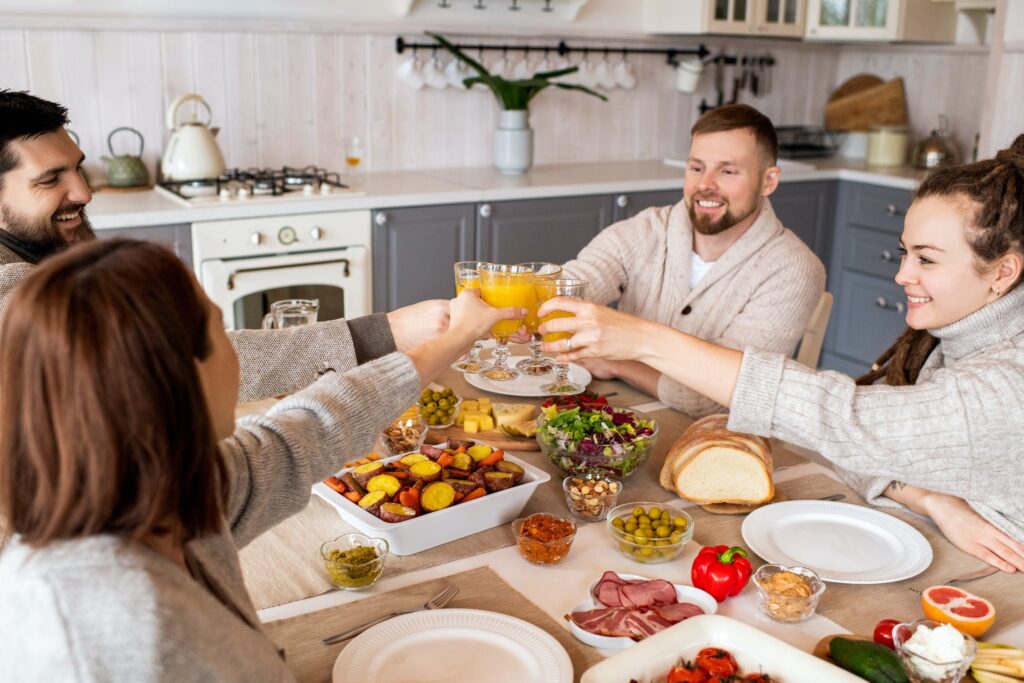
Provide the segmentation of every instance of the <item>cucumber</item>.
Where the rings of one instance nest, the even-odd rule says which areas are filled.
[[[829,655],[840,667],[872,683],[910,683],[897,656],[892,650],[873,642],[853,640],[838,637],[832,639],[829,645]]]

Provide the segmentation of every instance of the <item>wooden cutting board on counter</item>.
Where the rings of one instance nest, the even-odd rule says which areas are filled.
[[[535,439],[519,438],[510,437],[498,430],[490,430],[473,433],[468,433],[458,425],[442,429],[429,428],[426,443],[433,444],[441,443],[453,438],[480,441],[500,449],[514,452],[518,451],[535,452],[540,451],[540,445]]]

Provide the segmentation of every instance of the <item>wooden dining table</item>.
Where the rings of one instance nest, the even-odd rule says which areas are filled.
[[[300,683],[331,681],[331,667],[343,644],[327,648],[318,640],[335,632],[337,623],[351,625],[346,616],[375,614],[409,594],[405,600],[414,602],[451,577],[470,577],[469,585],[484,585],[493,574],[524,600],[507,600],[470,588],[462,606],[492,609],[539,621],[565,645],[573,659],[576,681],[592,662],[615,652],[595,650],[572,640],[564,616],[586,597],[588,586],[606,570],[690,584],[690,566],[702,545],[745,545],[741,531],[744,515],[713,515],[664,491],[664,501],[687,509],[695,520],[694,538],[675,561],[645,566],[626,558],[612,544],[602,523],[580,524],[567,560],[555,566],[537,566],[523,560],[512,540],[488,550],[413,570],[388,575],[364,591],[330,591],[315,595],[296,594],[297,599],[258,610],[268,635],[283,649]],[[761,613],[753,586],[720,604],[717,613],[738,619],[808,652],[825,636],[851,632],[870,635],[873,624],[886,617],[909,621],[922,618],[919,596],[912,591],[939,584],[984,565],[950,544],[930,521],[903,510],[883,509],[909,523],[927,538],[935,556],[930,567],[916,577],[890,583],[863,585],[829,583],[815,616],[798,624],[785,624],[770,620]],[[593,380],[588,389],[609,397],[611,405],[639,410],[656,419],[659,430],[657,446],[640,471],[625,480],[623,495],[656,479],[666,452],[693,420],[621,381]],[[778,489],[789,499],[815,499],[842,492],[844,503],[867,505],[836,476],[826,461],[815,453],[789,444],[773,442],[776,465],[773,475]],[[991,638],[1024,647],[1024,579],[1021,575],[998,574],[969,583],[967,588],[993,601],[999,613]],[[260,570],[272,580],[285,577],[283,556],[296,554],[294,547],[284,549],[280,536],[259,546],[257,552],[242,555],[243,570]],[[485,392],[470,385],[459,371],[447,370],[436,382],[463,397],[489,396],[495,401],[541,403],[542,397],[511,397]],[[561,488],[561,479],[542,453],[522,451],[513,454],[533,464],[550,468],[553,479],[544,486]],[[323,501],[316,501],[296,517],[326,514]],[[239,407],[239,415],[265,411],[274,401]],[[257,607],[269,604],[258,586],[249,585]],[[552,513],[566,515],[565,500],[550,504]],[[755,566],[770,559],[751,554]],[[308,563],[319,564],[311,550]]]

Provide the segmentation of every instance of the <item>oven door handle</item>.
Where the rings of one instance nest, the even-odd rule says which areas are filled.
[[[235,276],[245,273],[271,270],[286,269],[306,266],[336,264],[344,264],[344,277],[350,277],[350,260],[345,258],[328,260],[304,262],[300,264],[292,264],[273,266],[265,266],[250,268],[242,268],[234,270],[228,275],[227,282],[227,288],[230,290],[234,289],[234,280]]]

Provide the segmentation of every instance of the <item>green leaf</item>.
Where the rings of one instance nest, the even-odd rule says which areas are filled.
[[[550,79],[577,72],[579,67],[577,66],[572,66],[561,69],[535,73],[533,78],[539,78]]]
[[[562,89],[571,90],[575,90],[584,92],[607,102],[607,97],[591,89],[581,85],[556,82],[552,82],[551,85]]]

